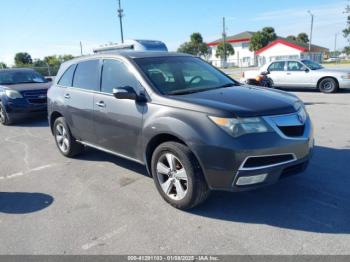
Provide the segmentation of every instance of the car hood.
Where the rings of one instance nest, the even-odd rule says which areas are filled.
[[[296,96],[286,92],[269,89],[250,86],[236,86],[232,87],[219,89],[173,97],[174,99],[195,104],[217,110],[224,111],[239,117],[249,117],[271,115],[276,115],[293,113],[296,111],[294,106],[299,100]]]
[[[29,83],[10,85],[0,85],[3,86],[6,88],[14,90],[21,92],[23,91],[38,90],[42,90],[47,89],[53,84],[50,82],[46,82],[48,83]]]

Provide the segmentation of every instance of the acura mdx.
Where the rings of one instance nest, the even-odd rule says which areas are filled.
[[[67,62],[62,65],[53,85],[48,92],[48,109],[50,126],[59,150],[64,156],[72,157],[82,152],[85,146],[95,148],[145,165],[153,179],[160,194],[168,203],[179,209],[188,209],[204,201],[211,190],[245,191],[272,184],[283,178],[303,171],[307,166],[314,143],[311,121],[303,103],[294,95],[281,91],[242,85],[209,64],[199,58],[184,54],[161,52],[120,52],[113,54],[102,54],[79,58]]]

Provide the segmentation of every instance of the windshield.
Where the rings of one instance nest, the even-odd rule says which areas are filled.
[[[6,71],[0,71],[0,85],[3,84],[12,84],[33,83],[45,83],[46,81],[43,76],[36,72],[35,71],[27,70],[19,71],[21,70],[12,70],[14,71],[8,70],[4,70]]]
[[[167,57],[145,58],[141,58],[135,59],[135,61],[153,84],[162,94],[169,95],[180,95],[204,91],[226,87],[240,85],[224,74],[210,65],[198,58],[190,57],[182,57]]]
[[[324,68],[319,64],[310,60],[302,60],[302,61],[306,66],[312,70],[316,70]]]

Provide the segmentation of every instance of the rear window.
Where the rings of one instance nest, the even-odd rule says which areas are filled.
[[[76,65],[71,65],[64,73],[58,83],[58,84],[63,86],[70,87],[72,86],[74,72]]]
[[[90,60],[88,61],[82,62],[78,64],[74,75],[73,86],[79,88],[90,90],[98,91],[100,89],[99,86],[99,74],[100,76],[99,69],[99,61],[97,60]]]

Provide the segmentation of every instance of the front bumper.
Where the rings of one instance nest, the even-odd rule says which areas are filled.
[[[289,137],[277,131],[266,133],[244,135],[240,138],[234,139],[228,135],[227,136],[221,135],[219,144],[213,145],[193,145],[192,150],[196,155],[202,167],[207,183],[212,190],[243,191],[253,189],[272,184],[285,177],[302,172],[307,167],[314,145],[313,130],[311,121],[307,117],[303,133],[300,137]],[[266,175],[265,179],[259,183],[247,185],[240,185],[237,183],[241,177],[257,176],[255,175]],[[256,163],[248,168],[245,165],[247,159],[252,158],[260,159],[264,157],[264,161],[271,161],[278,156],[288,156],[293,156],[289,159],[268,163]]]
[[[17,101],[8,101],[5,105],[7,113],[8,114],[13,118],[23,118],[23,117],[36,115],[45,114],[47,111],[47,104],[43,103],[44,104],[32,104],[28,103],[25,99],[17,99]]]

